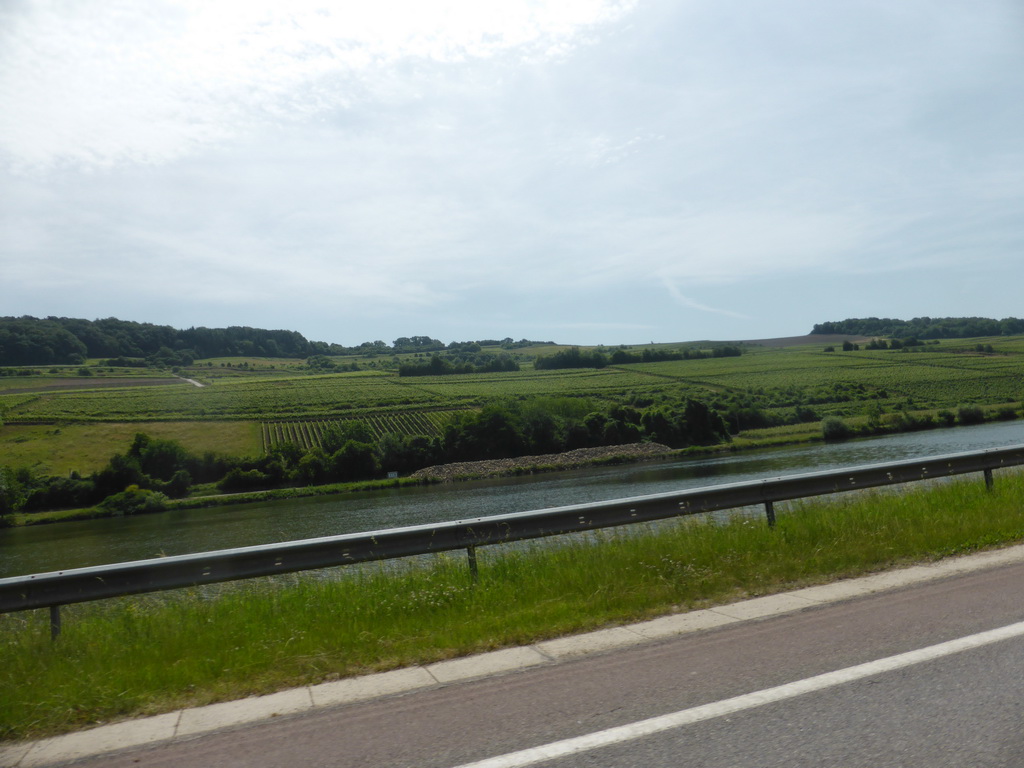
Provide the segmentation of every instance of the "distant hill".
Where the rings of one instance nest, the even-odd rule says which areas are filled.
[[[1024,334],[1024,320],[1010,317],[1000,320],[976,317],[942,318],[918,317],[908,321],[896,319],[870,317],[866,318],[854,318],[817,324],[812,329],[811,334],[836,334],[845,336],[915,338],[921,339],[962,338]]]

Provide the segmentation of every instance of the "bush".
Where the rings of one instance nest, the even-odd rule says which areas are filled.
[[[826,441],[836,441],[850,438],[854,434],[851,429],[842,419],[832,416],[822,420],[822,432],[823,436]]]
[[[997,411],[996,418],[999,420],[1005,421],[1016,420],[1019,414],[1013,406],[1004,406]]]
[[[221,491],[227,493],[242,492],[267,489],[275,485],[273,479],[268,475],[256,469],[246,470],[236,467],[228,472],[217,484],[217,488]]]
[[[974,405],[961,405],[958,410],[957,418],[960,425],[971,425],[983,423],[985,419],[984,411],[980,406]]]
[[[164,511],[167,507],[168,498],[164,494],[139,488],[135,486],[130,486],[125,491],[111,495],[97,505],[96,509],[112,516],[125,516]]]

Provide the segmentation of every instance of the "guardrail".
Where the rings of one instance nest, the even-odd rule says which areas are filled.
[[[466,549],[472,574],[476,577],[476,547],[764,504],[768,525],[775,525],[774,502],[978,472],[984,473],[986,485],[992,488],[994,469],[1024,465],[1024,445],[1009,447],[707,487],[608,501],[448,522],[152,559],[0,579],[0,613],[50,607],[52,637],[60,633],[60,606],[87,601],[315,569]]]

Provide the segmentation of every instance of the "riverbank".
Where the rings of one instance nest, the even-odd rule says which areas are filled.
[[[420,470],[405,478],[392,478],[313,486],[280,488],[242,493],[199,495],[168,501],[162,511],[212,508],[284,499],[305,498],[398,488],[406,486],[541,473],[603,465],[633,463],[676,456],[684,453],[656,443],[635,443],[626,445],[579,449],[564,453],[474,462],[464,462],[433,466]],[[3,521],[13,527],[39,525],[113,517],[113,512],[90,508],[11,514]]]
[[[453,463],[428,467],[418,470],[409,476],[413,479],[428,482],[450,482],[476,479],[513,476],[612,464],[632,463],[657,458],[679,455],[679,451],[657,443],[636,443],[624,445],[586,448],[556,454],[535,455],[503,459]]]
[[[581,449],[562,453],[473,462],[464,462],[428,467],[402,478],[389,478],[311,486],[288,487],[229,494],[218,493],[211,484],[186,498],[167,501],[166,510],[204,509],[285,499],[301,499],[398,488],[407,486],[539,474],[613,464],[624,464],[687,458],[710,457],[819,443],[824,441],[822,424],[817,421],[769,428],[743,431],[725,443],[676,449],[655,443],[642,443]],[[962,427],[940,426],[932,420],[935,414],[931,411],[922,411],[893,423],[875,424],[867,417],[850,418],[843,422],[845,429],[844,441]],[[0,526],[18,527],[112,517],[112,513],[93,508],[13,513],[0,518]],[[994,424],[1016,419],[1020,414],[1005,406],[984,412],[984,423]]]
[[[863,493],[832,502],[817,501],[777,506],[776,528],[740,515],[725,523],[693,518],[521,547],[487,547],[478,551],[479,578],[473,580],[463,558],[443,555],[417,565],[344,569],[333,581],[321,575],[246,582],[211,591],[190,590],[65,607],[61,641],[50,643],[47,611],[10,614],[0,625],[0,735],[0,739],[26,738],[64,732],[127,717],[158,713],[373,672],[438,661],[701,608],[1024,540],[1024,513],[1018,501],[1024,491],[1024,474],[1000,471],[992,491],[977,477],[892,493]]]

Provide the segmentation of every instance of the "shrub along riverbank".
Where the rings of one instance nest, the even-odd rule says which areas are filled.
[[[1024,474],[999,472],[992,492],[976,477],[898,491],[873,492],[777,507],[778,525],[769,530],[761,516],[720,522],[691,518],[640,529],[623,529],[518,547],[496,547],[479,550],[479,580],[473,583],[463,556],[442,556],[412,565],[387,564],[339,572],[339,579],[310,575],[66,607],[62,638],[51,644],[46,610],[0,616],[0,738],[13,739],[63,732],[103,722],[469,654],[858,575],[899,565],[1024,541]]]

